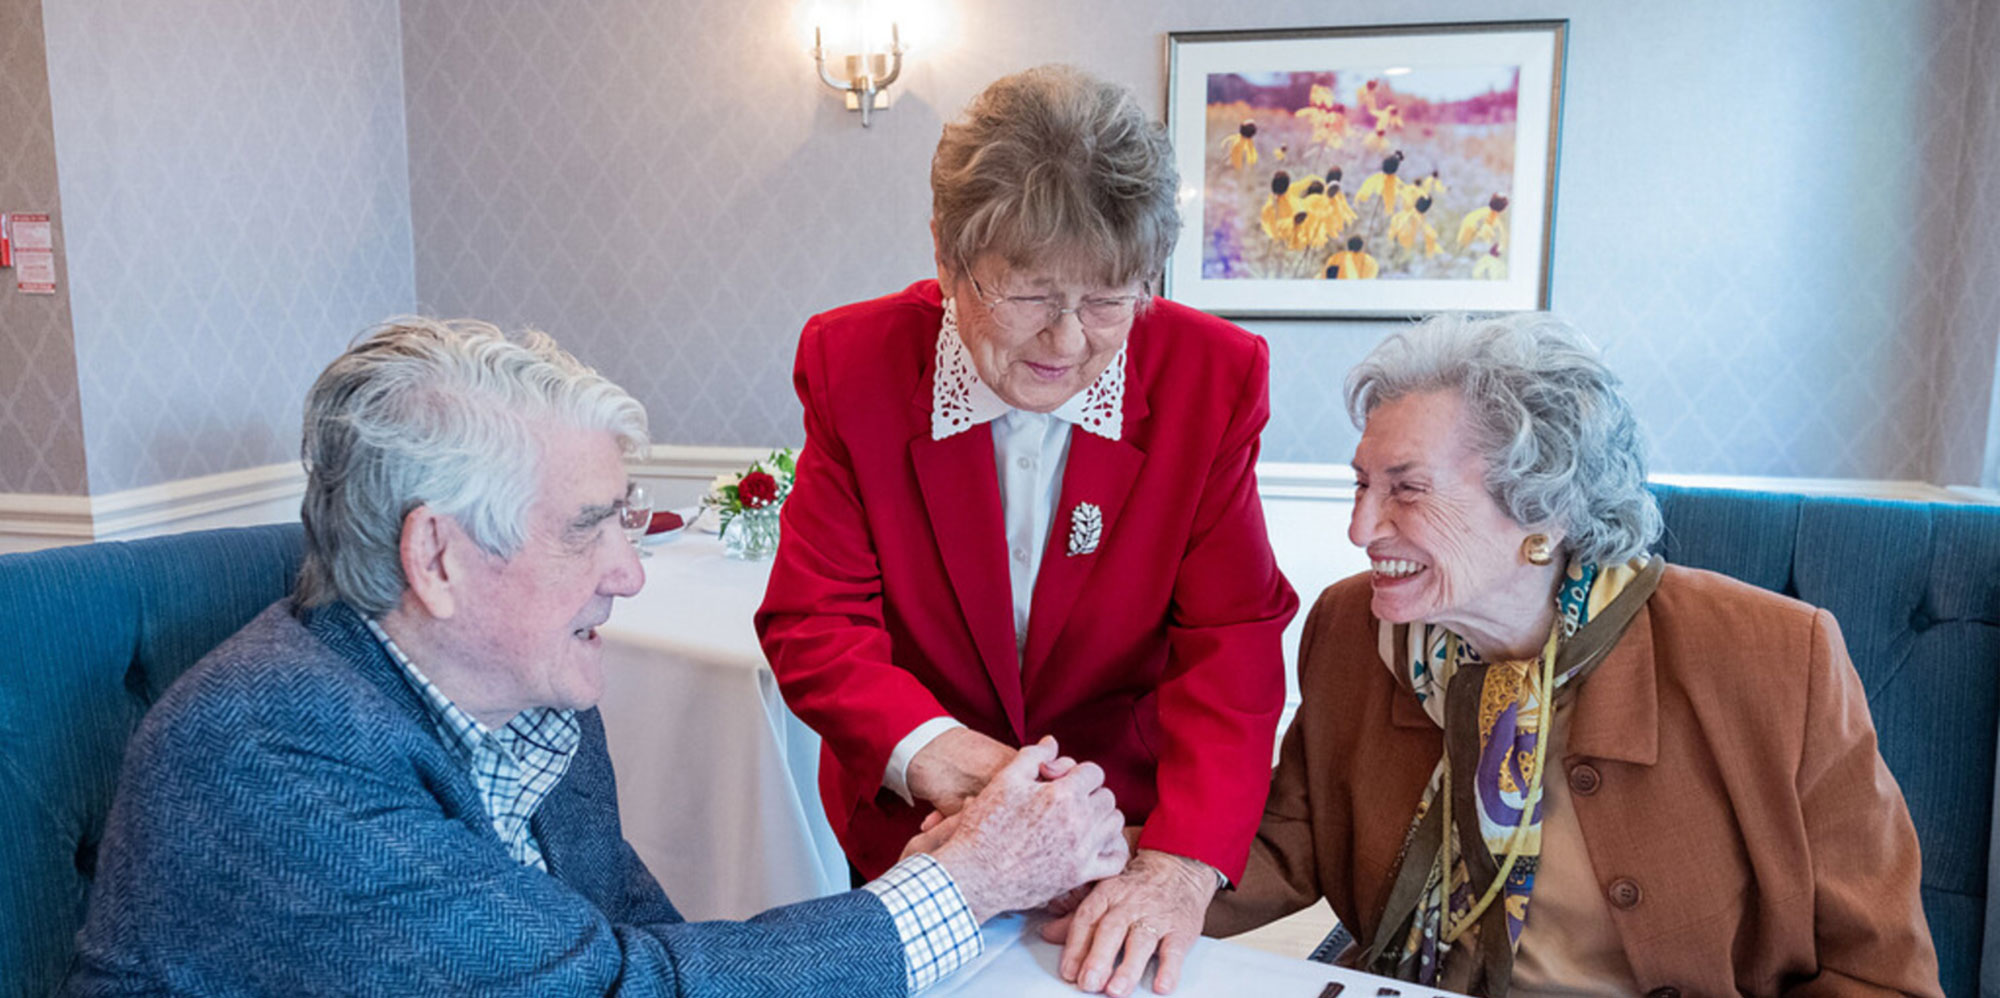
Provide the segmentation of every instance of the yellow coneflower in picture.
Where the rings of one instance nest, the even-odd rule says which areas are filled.
[[[1380,80],[1369,80],[1357,91],[1357,100],[1371,115],[1376,112],[1377,104],[1377,90],[1380,84]]]
[[[1308,220],[1301,229],[1300,248],[1320,249],[1358,220],[1358,216],[1349,205],[1336,180],[1311,178],[1299,203]],[[1336,168],[1331,173],[1337,177],[1340,171]]]
[[[1383,105],[1375,110],[1378,129],[1388,132],[1398,131],[1405,127],[1403,116],[1397,105]]]
[[[1368,177],[1363,183],[1355,199],[1357,207],[1372,197],[1379,197],[1385,212],[1394,212],[1399,206],[1399,188],[1403,184],[1396,174],[1404,159],[1404,153],[1400,149],[1383,160],[1380,171]]]
[[[1277,162],[1282,162],[1286,160],[1288,151],[1288,144],[1280,144],[1273,152],[1273,159]]]
[[[1336,167],[1330,172],[1327,196],[1332,212],[1340,219],[1339,228],[1344,228],[1358,221],[1358,214],[1349,204],[1340,184],[1341,171]]]
[[[1462,248],[1474,242],[1492,241],[1497,246],[1506,239],[1506,225],[1503,213],[1508,206],[1508,198],[1496,192],[1489,200],[1487,205],[1469,212],[1461,222],[1457,236],[1458,245]]]
[[[1390,141],[1385,130],[1377,128],[1368,135],[1363,141],[1364,150],[1372,154],[1380,154],[1388,149]]]
[[[1376,259],[1363,251],[1364,241],[1359,235],[1348,238],[1345,251],[1337,252],[1328,257],[1324,266],[1323,274],[1328,279],[1375,279],[1379,271]]]
[[[1254,140],[1257,130],[1257,126],[1254,121],[1246,119],[1239,127],[1238,133],[1225,139],[1223,145],[1227,153],[1231,167],[1238,170],[1243,170],[1255,165],[1258,160],[1258,153]]]
[[[1428,197],[1419,195],[1407,206],[1393,215],[1389,228],[1390,236],[1405,249],[1413,248],[1419,235],[1423,238],[1423,251],[1425,258],[1436,256],[1440,251],[1436,230],[1425,217],[1434,202]],[[1415,188],[1416,184],[1405,184],[1406,187]]]
[[[1416,183],[1421,188],[1423,195],[1431,198],[1434,203],[1444,194],[1448,192],[1446,185],[1441,181],[1440,174],[1437,169],[1433,169],[1430,174]]]
[[[1314,84],[1310,91],[1309,105],[1294,112],[1296,117],[1307,121],[1313,126],[1313,142],[1331,149],[1338,149],[1344,144],[1348,125],[1346,106],[1335,101],[1330,87],[1320,84]]]
[[[1324,182],[1320,177],[1309,176],[1302,179],[1296,202],[1303,217],[1296,228],[1292,245],[1294,250],[1318,249],[1326,245],[1335,233],[1330,226],[1326,203]]]
[[[1507,267],[1498,242],[1496,242],[1488,253],[1480,258],[1471,269],[1473,278],[1481,280],[1505,280],[1507,276]]]
[[[1269,194],[1260,212],[1261,228],[1268,237],[1275,241],[1289,245],[1293,240],[1295,228],[1294,217],[1301,211],[1290,195],[1292,183],[1289,173],[1281,169],[1273,174]]]

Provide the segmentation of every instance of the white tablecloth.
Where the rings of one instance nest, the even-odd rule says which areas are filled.
[[[606,690],[601,706],[616,777],[624,833],[684,916],[691,920],[746,918],[771,907],[849,889],[845,861],[821,810],[816,781],[819,739],[786,709],[756,641],[752,620],[769,575],[769,564],[728,560],[714,535],[685,533],[647,543],[647,584],[636,597],[619,601],[603,629]]]
[[[1331,982],[1341,984],[1340,998],[1375,998],[1379,995],[1399,995],[1403,998],[1447,998],[1451,993],[1301,959],[1284,957],[1219,940],[1201,938],[1185,960],[1174,998],[1236,998],[1247,994],[1263,998],[1319,998]],[[1081,998],[1080,992],[1057,975],[1061,947],[1040,940],[1038,920],[1015,914],[989,922],[983,932],[986,949],[978,961],[926,993],[926,998]],[[1150,969],[1132,995],[1152,997]]]

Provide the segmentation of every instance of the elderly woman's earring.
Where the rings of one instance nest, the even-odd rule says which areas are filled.
[[[1536,533],[1526,536],[1521,547],[1522,555],[1530,563],[1538,566],[1550,564],[1552,558],[1552,546],[1548,535]]]

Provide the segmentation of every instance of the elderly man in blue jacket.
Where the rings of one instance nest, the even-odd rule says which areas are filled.
[[[979,953],[978,922],[1119,871],[1126,857],[1120,817],[1096,767],[1059,757],[1052,742],[1029,747],[968,808],[922,833],[888,875],[853,892],[780,908],[740,923],[686,923],[622,837],[601,719],[601,626],[615,598],[637,592],[644,575],[616,520],[627,483],[623,460],[646,444],[645,411],[633,398],[535,333],[516,341],[483,324],[402,320],[376,329],[323,372],[305,404],[306,560],[297,593],[268,609],[168,690],[130,744],[67,994],[911,995]]]

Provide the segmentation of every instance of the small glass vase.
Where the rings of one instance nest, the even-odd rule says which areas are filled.
[[[742,560],[759,561],[774,557],[780,538],[780,509],[776,506],[742,510],[731,520],[723,535],[725,554],[729,557]]]

